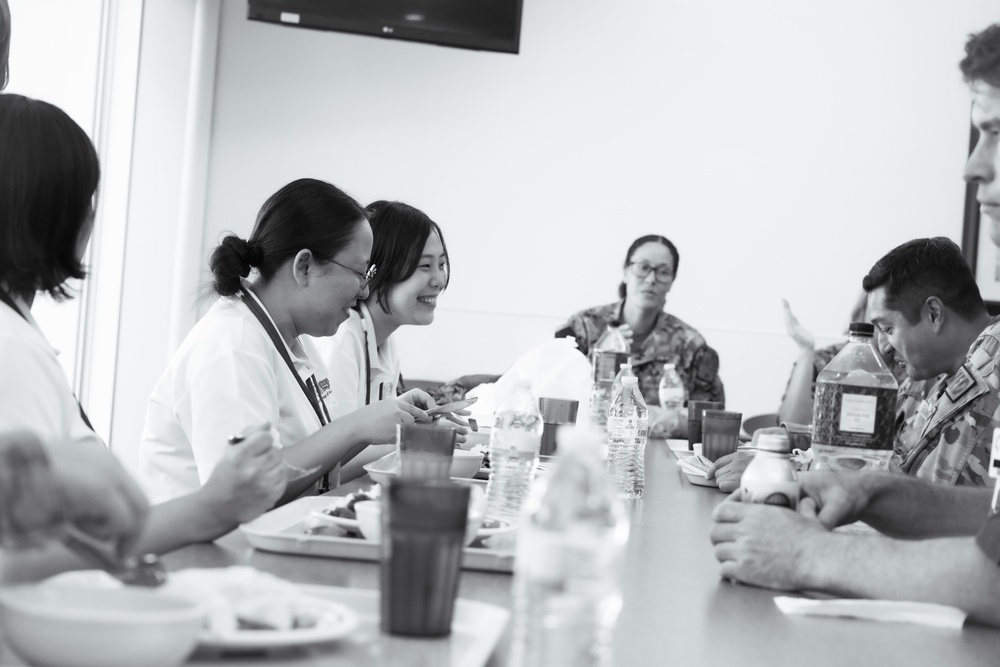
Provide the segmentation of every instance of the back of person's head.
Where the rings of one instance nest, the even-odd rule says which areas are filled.
[[[971,321],[985,313],[986,309],[973,274],[960,249],[953,241],[944,237],[914,239],[896,247],[876,262],[863,280],[863,288],[867,294],[879,288],[884,289],[886,306],[901,313],[908,322],[915,323],[920,319],[922,306],[930,296],[936,296],[948,308],[967,321]]]
[[[252,267],[256,269],[264,282],[269,281],[284,263],[294,258],[300,250],[308,249],[318,261],[328,262],[349,244],[358,226],[366,217],[364,210],[354,199],[332,184],[314,179],[299,179],[288,184],[269,197],[260,210],[250,237],[244,240],[233,234],[226,235],[210,256],[210,266],[214,280],[214,291],[223,296],[233,295],[241,289],[240,279],[248,276]]]
[[[629,247],[623,264],[623,268],[627,269],[632,261],[632,257],[636,250],[647,243],[658,243],[664,245],[672,255],[674,263],[673,272],[676,278],[679,262],[679,252],[671,241],[662,235],[646,235],[636,239]],[[623,281],[619,286],[619,294],[620,298],[624,299],[626,295],[626,286]]]
[[[386,312],[390,312],[389,294],[393,286],[410,278],[415,272],[420,262],[424,247],[431,233],[435,233],[441,243],[446,261],[448,257],[447,247],[439,225],[420,210],[401,202],[380,200],[372,203],[366,209],[374,237],[371,261],[378,269],[370,284],[370,294]],[[447,287],[450,280],[450,267],[449,263],[444,286]]]
[[[62,110],[48,103],[13,94],[1,94],[0,99],[0,247],[0,279],[9,292],[23,297],[43,290],[57,299],[69,297],[64,283],[71,278],[84,278],[85,272],[79,256],[82,230],[92,214],[93,198],[99,182],[100,170],[97,154],[87,134]]]
[[[1000,22],[990,26],[978,33],[970,35],[965,47],[966,55],[958,64],[966,82],[971,84],[976,81],[984,81],[992,86],[1000,88]]]
[[[0,78],[0,90],[3,90],[7,85],[9,77],[9,55],[11,36],[11,21],[10,12],[7,0],[0,0]]]

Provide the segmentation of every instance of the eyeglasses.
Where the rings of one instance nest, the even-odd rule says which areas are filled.
[[[665,282],[672,278],[674,274],[672,268],[667,265],[652,266],[644,262],[632,262],[627,266],[631,274],[640,279],[644,279],[653,271],[656,281]]]
[[[374,264],[370,265],[365,273],[362,273],[346,265],[331,259],[330,262],[342,267],[350,271],[359,277],[360,284],[359,291],[363,291],[367,286],[370,281],[376,274],[377,270]]]

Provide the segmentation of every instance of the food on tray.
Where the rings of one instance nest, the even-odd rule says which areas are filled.
[[[361,490],[343,497],[347,501],[341,500],[337,500],[338,504],[322,511],[324,513],[336,517],[351,519],[357,519],[354,507],[355,503],[367,500],[375,500],[380,498],[381,494],[381,487],[376,485],[367,490]]]

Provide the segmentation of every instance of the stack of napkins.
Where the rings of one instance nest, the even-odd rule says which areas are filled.
[[[677,463],[686,474],[699,477],[706,478],[709,470],[713,463],[699,453],[694,455],[678,459]]]
[[[905,622],[944,628],[961,629],[966,619],[966,613],[959,609],[944,605],[907,601],[868,600],[860,599],[824,599],[820,600],[779,596],[774,598],[775,603],[782,612],[788,614],[841,617],[890,622]]]

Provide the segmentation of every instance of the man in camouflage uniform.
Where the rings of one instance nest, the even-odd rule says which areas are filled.
[[[943,286],[932,265],[897,266],[886,281],[866,278],[869,303],[882,311],[879,325],[890,339],[880,345],[897,352],[908,363],[910,379],[902,387],[904,403],[920,376],[933,385],[926,399],[910,399],[899,422],[898,462],[917,477],[880,473],[854,474],[806,473],[801,476],[802,496],[797,512],[764,505],[725,501],[716,507],[711,535],[723,578],[778,589],[828,591],[838,595],[932,602],[959,607],[975,621],[1000,627],[1000,512],[990,511],[991,489],[960,485],[983,483],[988,453],[986,446],[997,422],[999,325],[989,318],[960,253],[952,261],[961,264]],[[972,123],[982,132],[965,168],[965,179],[975,184],[985,223],[1000,231],[1000,60],[1000,23],[970,37],[961,69],[973,93]],[[884,534],[855,536],[833,532],[831,528],[861,519]],[[942,249],[946,238],[920,241],[954,257],[958,248]],[[943,357],[942,378],[935,378],[935,354]]]
[[[864,279],[863,286],[868,295],[868,312],[872,322],[880,329],[879,346],[884,357],[891,354],[906,367],[908,377],[900,388],[892,464],[907,473],[939,483],[980,486],[986,485],[993,429],[1000,425],[1000,364],[1000,321],[990,319],[974,277],[958,246],[944,237],[912,240],[894,249],[877,262]],[[928,387],[913,386],[931,380]]]

